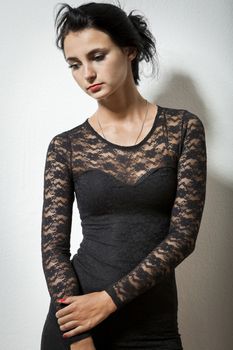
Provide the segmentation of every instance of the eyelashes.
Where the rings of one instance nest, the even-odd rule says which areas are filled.
[[[69,68],[73,68],[73,67],[77,69],[77,64],[72,64],[67,67]]]
[[[106,56],[102,54],[102,55],[95,56],[93,59],[95,61],[102,61],[105,57]],[[75,63],[70,65],[67,67],[73,69],[77,69],[81,66],[79,64]]]
[[[102,54],[102,55],[95,56],[94,59],[95,60],[100,61],[104,59],[105,57],[106,56]]]

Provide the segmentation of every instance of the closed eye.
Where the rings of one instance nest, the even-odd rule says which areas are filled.
[[[100,61],[104,59],[105,57],[105,55],[98,55],[97,57],[97,55],[93,57],[93,60],[98,61]],[[75,63],[76,64],[72,64],[68,66],[68,68],[72,68],[77,69],[79,68],[79,64]]]
[[[72,64],[67,67],[69,68],[73,68],[73,67],[77,69],[77,64]]]
[[[105,55],[97,55],[99,56],[95,56],[94,59],[95,60],[99,61],[103,59],[104,59]]]

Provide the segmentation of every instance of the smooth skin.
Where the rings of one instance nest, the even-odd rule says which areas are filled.
[[[71,66],[71,70],[73,77],[81,89],[91,97],[96,99],[98,107],[95,113],[89,118],[89,122],[95,130],[101,134],[97,120],[97,115],[99,119],[106,138],[113,143],[126,146],[134,144],[140,131],[145,114],[146,108],[146,100],[142,97],[138,91],[134,81],[131,66],[131,62],[135,57],[137,53],[135,49],[128,47],[123,49],[117,46],[106,33],[96,29],[90,28],[75,32],[69,32],[65,38],[64,43],[64,56],[67,63]],[[106,291],[101,291],[78,296],[70,296],[65,299],[68,306],[58,311],[56,315],[61,330],[68,330],[65,334],[69,337],[91,329],[108,317],[112,312],[116,311],[117,307]],[[137,141],[138,144],[151,129],[158,107],[149,103],[148,114],[141,134]],[[71,344],[71,350],[96,350],[91,336]],[[96,92],[91,91],[88,87],[98,83],[103,83],[100,90]],[[95,49],[95,52],[90,52]]]
[[[96,350],[92,337],[88,337],[82,340],[77,343],[78,342],[71,344],[71,345],[70,349],[73,350]]]
[[[56,315],[60,329],[64,331],[68,330],[70,331],[63,333],[68,336],[72,336],[86,331],[92,328],[98,324],[106,318],[113,312],[117,309],[117,308],[112,299],[105,291],[100,291],[78,296],[72,296],[66,297],[62,303],[68,305],[57,312]],[[82,349],[86,349],[90,350],[95,349],[92,337],[88,337],[72,344],[71,346],[71,350]]]

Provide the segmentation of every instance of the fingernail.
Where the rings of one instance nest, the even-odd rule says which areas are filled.
[[[68,335],[67,334],[63,334],[64,339],[65,338],[68,338]]]
[[[63,299],[57,299],[58,302],[65,302],[65,299],[61,298]]]

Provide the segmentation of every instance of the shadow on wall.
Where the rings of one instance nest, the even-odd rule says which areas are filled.
[[[224,178],[219,178],[217,174],[210,173],[208,166],[208,156],[211,152],[210,146],[215,138],[215,132],[212,123],[212,110],[206,106],[198,93],[193,80],[182,74],[172,74],[171,78],[164,81],[159,94],[153,99],[153,103],[166,107],[179,108],[185,109],[197,115],[202,121],[205,128],[207,151],[207,177],[206,200],[201,225],[194,252],[181,263],[176,269],[179,305],[179,327],[185,350],[208,350],[231,349],[233,341],[233,303],[232,299],[233,291],[233,255],[232,251],[233,243],[233,215],[232,211],[233,205],[233,193],[232,184],[228,184]]]

